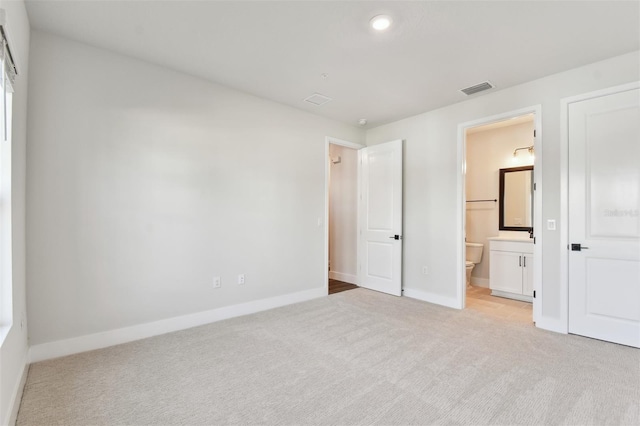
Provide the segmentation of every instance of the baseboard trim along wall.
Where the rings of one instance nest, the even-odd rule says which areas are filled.
[[[352,284],[357,285],[357,276],[355,275],[338,272],[333,271],[329,271],[329,278],[331,279],[340,281]]]
[[[459,309],[458,302],[457,298],[444,296],[418,290],[407,288],[403,289],[403,296],[404,296],[435,304],[457,309]]]
[[[25,358],[22,372],[21,377],[14,390],[11,401],[9,405],[11,408],[7,419],[2,419],[3,421],[2,425],[15,425],[17,418],[18,413],[22,398],[24,387],[25,386],[28,373],[29,365],[26,358]]]
[[[29,362],[32,363],[116,345],[211,323],[222,320],[254,313],[326,296],[326,287],[325,287],[254,301],[157,321],[83,336],[31,346],[29,350]]]
[[[470,280],[471,284],[478,287],[489,288],[490,288],[490,280],[485,278],[481,278],[475,277],[472,276]]]

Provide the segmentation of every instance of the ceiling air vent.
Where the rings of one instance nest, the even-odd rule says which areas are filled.
[[[316,93],[313,94],[303,100],[314,105],[320,106],[332,100],[332,98]]]
[[[459,90],[468,96],[476,93],[490,89],[494,87],[490,82],[486,81],[479,84],[478,84]]]

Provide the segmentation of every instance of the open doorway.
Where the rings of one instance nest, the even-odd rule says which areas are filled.
[[[327,180],[326,201],[327,207],[326,218],[326,247],[327,289],[328,295],[357,288],[357,240],[358,188],[358,149],[364,146],[332,138],[327,138],[326,159],[326,172]]]
[[[539,112],[536,107],[528,110],[470,123],[463,128],[463,192],[462,239],[463,269],[461,294],[464,307],[509,321],[532,324],[536,315],[534,311],[534,296],[540,268],[536,247],[535,223],[540,213],[539,204],[541,198],[535,189],[539,176],[540,162],[536,155],[539,150]]]

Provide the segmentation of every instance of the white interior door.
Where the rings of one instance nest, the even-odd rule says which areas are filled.
[[[397,140],[359,150],[360,180],[359,190],[358,241],[358,286],[398,296],[401,296],[402,235],[402,140]]]
[[[568,116],[569,166],[569,310],[569,332],[640,348],[640,104],[640,92],[638,88],[569,104]]]

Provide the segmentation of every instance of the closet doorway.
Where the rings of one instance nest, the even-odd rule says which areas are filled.
[[[331,294],[357,288],[357,254],[358,174],[358,150],[365,146],[333,138],[327,138],[326,147],[326,203],[327,207],[326,216],[326,263],[327,273],[326,277],[327,293]]]

